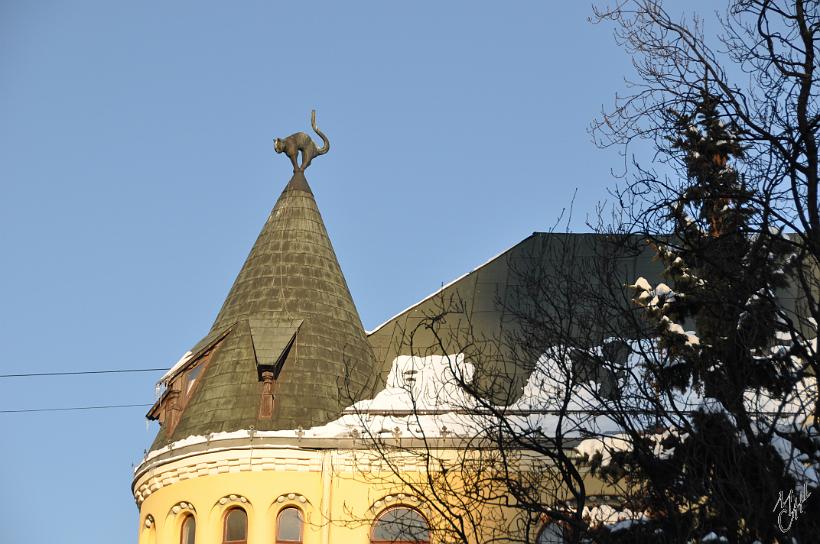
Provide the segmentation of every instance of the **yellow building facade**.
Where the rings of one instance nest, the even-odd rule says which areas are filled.
[[[418,420],[416,398],[400,400],[403,391],[423,382],[423,372],[439,372],[454,361],[466,368],[454,334],[451,345],[429,336],[419,324],[447,296],[472,301],[467,313],[487,336],[500,336],[505,317],[493,303],[513,282],[508,272],[513,261],[544,242],[537,234],[368,333],[364,331],[304,172],[298,168],[276,203],[209,332],[161,380],[162,394],[147,416],[161,424],[159,434],[135,472],[132,489],[139,511],[139,544],[348,544],[399,542],[460,542],[454,533],[432,530],[459,510],[474,523],[460,534],[471,534],[480,542],[499,534],[520,535],[520,540],[542,544],[562,542],[560,525],[542,517],[522,523],[517,509],[484,505],[444,504],[453,497],[437,497],[435,479],[452,489],[467,485],[464,467],[471,462],[469,424],[445,417],[454,409],[438,410],[438,400],[429,405],[430,419]],[[551,470],[537,455],[531,459],[517,459],[519,472]],[[519,394],[529,375],[513,368],[510,378]],[[588,494],[603,492],[595,481],[584,476]],[[412,348],[425,345],[421,359]],[[413,455],[433,448],[435,455]]]
[[[187,517],[196,519],[196,544],[224,543],[226,514],[233,509],[242,509],[247,515],[247,543],[298,542],[313,544],[336,542],[370,542],[371,526],[366,519],[374,520],[385,510],[399,506],[419,508],[421,501],[416,497],[396,491],[388,493],[387,474],[382,486],[374,486],[370,479],[359,477],[355,456],[351,451],[328,449],[296,448],[271,444],[258,444],[237,449],[223,449],[215,442],[208,450],[145,464],[135,480],[135,492],[141,515],[140,544],[183,542],[182,526]],[[279,515],[290,509],[297,509],[303,523],[297,539],[281,540],[277,532]]]
[[[416,477],[423,483],[425,467],[409,462],[399,466],[404,473],[401,479],[379,465],[380,457],[363,449],[328,448],[328,444],[311,444],[310,440],[293,447],[280,440],[254,439],[239,447],[234,439],[229,446],[218,440],[206,445],[153,458],[139,466],[134,483],[135,497],[140,510],[139,544],[181,543],[186,544],[222,544],[228,542],[246,542],[250,544],[297,542],[307,544],[393,542],[459,542],[453,537],[442,536],[438,538],[423,530],[398,528],[396,540],[379,540],[374,532],[380,519],[391,512],[414,511],[427,523],[436,522],[437,514],[429,504],[431,498],[416,495],[401,481]],[[508,522],[506,526],[488,527],[479,540],[483,541],[514,533],[509,523],[517,514],[512,510],[506,513],[496,512],[486,518]],[[240,509],[247,515],[244,538],[229,540],[227,524],[228,513]],[[281,515],[298,511],[299,527],[295,533],[282,528]],[[195,522],[194,536],[188,541],[184,525],[189,518]],[[589,492],[599,493],[604,490],[591,477],[587,482]],[[550,533],[545,533],[538,543],[564,542]],[[554,526],[545,522],[535,534]],[[461,453],[453,450],[451,457],[455,460],[461,459]]]

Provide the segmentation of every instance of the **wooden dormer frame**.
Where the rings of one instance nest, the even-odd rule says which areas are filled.
[[[165,380],[166,388],[163,394],[152,407],[146,415],[148,420],[157,420],[169,436],[179,422],[182,414],[189,401],[196,392],[206,372],[210,360],[232,328],[232,326],[226,329],[205,344],[192,355],[189,360],[172,375]],[[186,378],[191,370],[198,367],[202,367],[199,375],[191,388],[186,390]]]

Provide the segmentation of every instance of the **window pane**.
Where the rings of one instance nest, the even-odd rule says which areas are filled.
[[[429,528],[427,522],[417,511],[407,508],[394,508],[387,511],[379,517],[374,526],[372,540],[377,541],[400,542],[429,541]]]
[[[187,374],[187,384],[186,393],[190,393],[191,389],[195,383],[200,374],[204,365],[201,364],[190,370]]]
[[[181,544],[194,544],[195,540],[195,530],[196,524],[195,520],[193,516],[187,516],[182,526]]]
[[[230,511],[227,516],[226,520],[225,535],[225,541],[244,541],[247,537],[247,516],[244,510],[236,508]]]
[[[302,516],[299,509],[290,507],[282,510],[278,517],[277,530],[277,541],[302,542]]]
[[[537,544],[563,544],[564,542],[562,529],[556,524],[552,523],[545,526],[539,536]]]

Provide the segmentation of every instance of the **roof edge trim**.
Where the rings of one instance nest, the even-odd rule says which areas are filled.
[[[392,321],[411,310],[434,297],[458,282],[472,274],[478,271],[484,267],[533,237],[543,233],[536,231],[530,235],[504,250],[495,255],[480,265],[451,281],[434,292],[420,300],[394,315],[371,330],[365,331],[366,335],[369,336],[377,332]]]
[[[193,352],[189,352],[191,355],[184,355],[180,361],[172,367],[158,380],[157,385],[166,384],[183,370],[191,363],[196,361],[203,353],[212,347],[230,333],[236,323],[235,322],[225,327],[220,333],[214,334],[212,339]],[[194,347],[210,336],[209,334],[197,343]]]

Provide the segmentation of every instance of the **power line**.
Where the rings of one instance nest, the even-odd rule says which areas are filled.
[[[167,371],[169,368],[148,368],[144,369],[119,369],[103,370],[81,371],[47,372],[27,373],[5,374],[0,374],[0,378],[32,377],[51,376],[87,375],[92,374],[125,373],[152,372],[161,371]]]
[[[121,404],[119,405],[108,405],[86,406],[75,407],[39,408],[20,409],[4,410],[0,410],[0,413],[16,413],[39,412],[77,411],[106,409],[119,408],[144,407],[149,407],[153,404]]]

